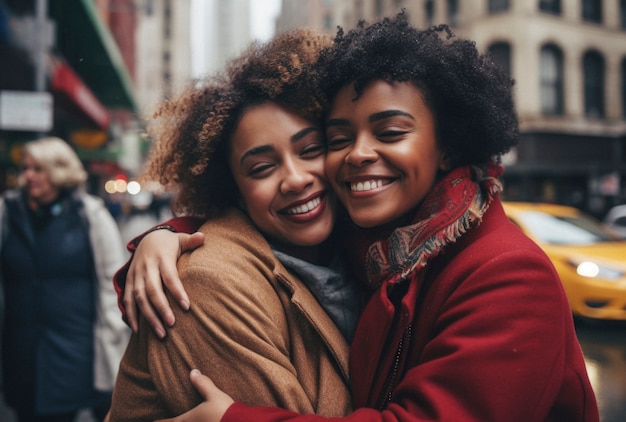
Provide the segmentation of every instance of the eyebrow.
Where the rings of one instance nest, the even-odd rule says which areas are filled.
[[[380,112],[372,114],[368,119],[369,123],[373,122],[396,116],[402,116],[410,118],[415,121],[414,116],[409,113],[399,110],[393,110],[387,110]],[[328,119],[326,122],[326,126],[349,126],[350,124],[349,119],[339,118],[332,119]]]
[[[258,155],[269,152],[274,151],[274,147],[271,145],[263,145],[251,149],[245,152],[240,159],[240,166],[246,158],[250,156]],[[312,132],[318,132],[318,129],[314,127],[308,127],[299,131],[290,137],[291,143],[295,143],[302,139],[307,135]]]
[[[409,113],[405,112],[401,110],[397,110],[393,109],[394,110],[387,110],[377,113],[372,114],[368,119],[369,122],[373,122],[387,118],[397,116],[402,116],[410,118],[413,120],[415,120],[413,116]]]
[[[249,150],[244,153],[240,159],[240,165],[244,163],[243,162],[247,157],[251,156],[258,155],[269,152],[274,150],[274,147],[270,145],[264,145],[262,146],[256,147]]]
[[[313,127],[308,127],[301,130],[295,134],[290,138],[292,143],[294,143],[300,140],[310,133],[312,132],[316,132],[320,131],[317,128]]]

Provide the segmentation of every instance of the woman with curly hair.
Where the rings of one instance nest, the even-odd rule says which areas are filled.
[[[177,193],[173,208],[186,215],[181,224],[206,220],[200,229],[205,244],[182,257],[178,267],[187,292],[195,301],[188,313],[177,308],[176,325],[164,340],[147,327],[145,318],[132,336],[120,366],[109,417],[111,421],[153,420],[182,413],[202,401],[187,379],[190,368],[205,368],[230,395],[248,404],[281,406],[298,412],[342,416],[351,410],[347,372],[348,341],[355,327],[360,297],[338,254],[334,253],[331,235],[335,219],[335,201],[324,173],[325,147],[320,122],[322,108],[314,73],[306,70],[331,39],[308,30],[298,30],[278,36],[266,44],[255,44],[235,60],[221,77],[212,78],[162,106],[148,128],[155,142],[142,179],[156,180]],[[333,292],[324,297],[319,292]]]
[[[351,346],[350,371],[354,412],[340,420],[369,421],[598,421],[598,410],[577,339],[568,302],[555,269],[543,251],[507,219],[499,199],[501,166],[498,159],[518,141],[518,127],[511,92],[512,81],[469,41],[454,38],[445,25],[417,31],[402,14],[367,26],[363,24],[345,34],[339,32],[334,45],[320,55],[322,87],[332,101],[325,121],[328,149],[325,166],[331,185],[356,227],[344,235],[367,280],[369,299],[361,315]],[[224,394],[206,377],[193,370],[191,379],[206,401],[178,419],[208,422],[302,420],[325,419],[270,407],[251,407]]]

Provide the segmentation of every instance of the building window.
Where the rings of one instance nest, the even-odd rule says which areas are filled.
[[[153,0],[146,0],[145,7],[145,14],[148,16],[152,16],[154,12],[154,5]]]
[[[424,12],[426,23],[427,25],[431,25],[433,24],[434,16],[434,1],[432,0],[426,0],[424,3]]]
[[[490,47],[489,45],[488,51],[494,63],[498,65],[502,69],[507,72],[508,75],[511,75],[510,55],[510,44],[503,42],[493,43]]]
[[[489,8],[489,13],[495,13],[505,11],[509,9],[509,0],[489,0],[488,6]]]
[[[598,23],[602,23],[602,0],[582,0],[582,16],[584,21]]]
[[[375,13],[376,17],[381,17],[383,14],[383,0],[376,0],[375,3]]]
[[[602,57],[598,52],[590,51],[585,54],[583,58],[584,86],[585,116],[595,118],[604,118],[604,61]]]
[[[563,86],[563,55],[561,50],[557,47],[553,45],[543,46],[540,55],[540,85],[541,103],[542,113],[549,115],[562,115],[564,111]]]
[[[447,8],[448,16],[448,20],[451,26],[458,26],[459,22],[458,0],[448,0]]]
[[[334,29],[333,26],[332,16],[330,14],[326,14],[324,17],[324,21],[323,25],[325,30],[331,31]]]
[[[355,12],[357,21],[365,18],[364,13],[363,1],[361,0],[356,0],[355,3]]]
[[[626,58],[622,60],[621,69],[621,86],[622,106],[622,116],[625,120],[626,118]]]
[[[540,0],[539,3],[539,7],[540,11],[557,15],[561,15],[561,4],[560,0]]]

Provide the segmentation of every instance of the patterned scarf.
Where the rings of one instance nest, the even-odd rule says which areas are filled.
[[[479,225],[495,195],[502,191],[502,187],[498,179],[503,170],[501,166],[493,164],[485,168],[470,166],[456,168],[442,178],[432,189],[419,207],[411,225],[395,229],[388,239],[374,243],[368,250],[366,262],[367,277],[371,286],[377,286],[387,279],[392,283],[400,283],[409,279],[411,273],[426,266],[427,262],[436,256],[448,245],[453,243],[471,228]]]

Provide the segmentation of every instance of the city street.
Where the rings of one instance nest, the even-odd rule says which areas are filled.
[[[602,422],[619,422],[626,421],[626,322],[615,323],[611,322],[577,323],[577,329],[578,337],[584,353],[588,371],[597,399]]]
[[[0,271],[0,422],[62,419],[95,422],[107,408],[111,390],[123,351],[134,357],[134,340],[145,341],[145,329],[128,345],[113,272],[128,275],[125,292],[140,301],[145,267],[161,274],[156,253],[178,252],[187,235],[171,233],[172,203],[179,214],[220,216],[201,227],[207,233],[205,247],[187,254],[169,269],[183,273],[192,308],[210,311],[210,322],[180,318],[165,343],[172,345],[179,334],[226,329],[225,341],[202,341],[200,368],[234,368],[240,371],[221,380],[242,379],[245,399],[255,404],[268,392],[281,403],[312,401],[314,413],[325,414],[371,405],[373,414],[405,413],[390,418],[462,422],[547,422],[525,419],[590,419],[597,398],[600,422],[626,422],[626,0],[365,0],[0,0]],[[146,378],[164,395],[142,407],[134,386],[117,375],[116,406],[133,419],[155,419],[162,413],[154,403],[185,402],[184,390],[150,372]],[[242,344],[261,360],[285,352],[306,395],[302,400],[271,365],[243,367]],[[193,339],[186,335],[169,350],[149,349],[168,368],[189,367]],[[129,272],[127,244],[143,237]],[[272,340],[256,351],[257,336],[273,334]],[[128,374],[143,370],[145,362],[130,362]],[[192,218],[173,223],[179,230],[193,225]],[[240,410],[254,421],[260,412]],[[333,335],[346,347],[335,350]],[[20,421],[4,397],[19,409]],[[158,235],[142,236],[158,225]]]

